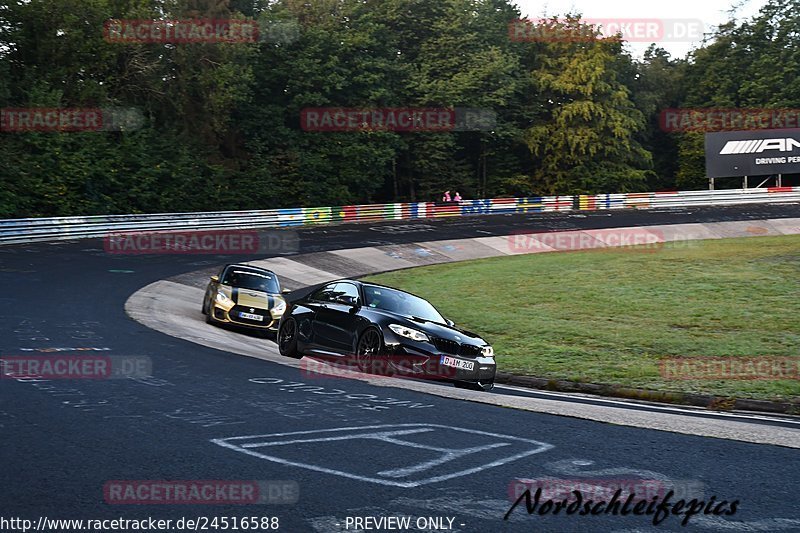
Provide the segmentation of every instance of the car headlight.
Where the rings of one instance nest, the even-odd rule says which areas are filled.
[[[280,298],[276,298],[273,306],[271,312],[275,315],[279,315],[283,314],[286,309],[286,301]]]
[[[481,348],[481,353],[483,357],[494,357],[494,352],[492,346],[485,346]]]
[[[395,333],[401,336],[417,341],[430,341],[429,337],[424,333],[414,329],[404,326],[397,324],[390,324],[388,327]]]
[[[224,305],[232,304],[233,303],[231,299],[226,295],[222,292],[217,292],[216,299],[217,302]]]

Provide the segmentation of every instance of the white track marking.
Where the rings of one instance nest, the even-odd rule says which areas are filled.
[[[303,468],[357,480],[398,487],[409,488],[464,476],[499,466],[552,449],[553,445],[529,439],[437,424],[397,424],[354,427],[348,427],[262,435],[254,435],[212,439],[211,442],[234,451],[281,464]],[[420,450],[417,443],[395,439],[394,436],[437,432],[452,431],[493,438],[501,441],[463,449],[431,448],[442,453],[439,457],[402,468],[379,471],[373,477],[308,463],[303,463],[255,451],[252,448],[275,447],[286,445],[333,442],[347,440],[379,441]],[[522,445],[524,450],[475,467],[416,480],[402,481],[389,480],[384,477],[406,477],[450,463],[467,455],[481,452],[485,456],[487,451],[516,445],[517,449]],[[295,437],[326,434],[318,437],[300,438]],[[254,439],[255,442],[241,442]]]

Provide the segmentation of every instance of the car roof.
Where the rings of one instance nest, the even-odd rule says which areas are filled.
[[[372,286],[396,291],[412,295],[419,298],[424,299],[424,298],[408,291],[394,287],[389,286],[376,283],[357,280],[349,279],[338,279],[340,280],[335,280],[322,284],[321,287],[337,283],[343,283],[345,282],[354,284],[360,286]]]
[[[249,265],[241,264],[228,264],[225,268],[226,271],[230,268],[234,268],[238,270],[246,271],[250,271],[256,273],[261,273],[259,274],[268,273],[277,277],[275,273],[271,270],[259,267]]]

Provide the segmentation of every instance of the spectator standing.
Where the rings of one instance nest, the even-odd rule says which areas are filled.
[[[454,196],[453,201],[458,202],[459,202],[463,199],[458,191],[456,191]]]
[[[449,189],[448,191],[445,191],[442,200],[444,202],[450,202],[452,201]]]

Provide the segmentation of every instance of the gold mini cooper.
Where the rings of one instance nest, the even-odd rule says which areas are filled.
[[[245,327],[265,332],[277,330],[278,323],[286,308],[286,300],[280,295],[291,291],[286,289],[282,290],[277,276],[271,271],[257,267],[239,264],[233,264],[224,266],[219,275],[211,276],[203,299],[202,311],[206,316],[206,322],[210,324],[226,324]]]

